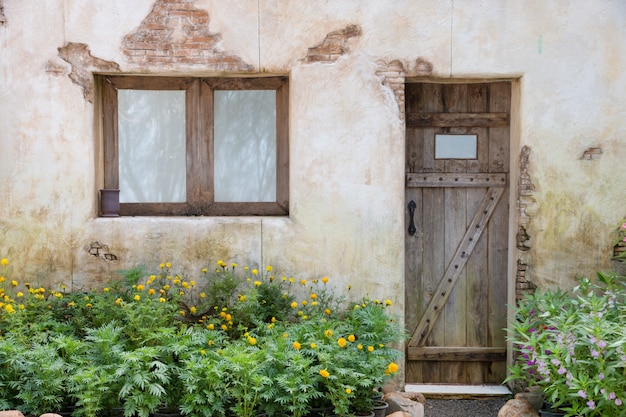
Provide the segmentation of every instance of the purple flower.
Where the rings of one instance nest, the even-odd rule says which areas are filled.
[[[616,398],[616,396],[614,392],[611,392],[608,397],[608,399],[612,400]]]
[[[598,376],[599,380],[603,380],[604,379],[604,375],[603,373],[599,373]]]
[[[621,406],[622,404],[622,400],[620,398],[616,398],[615,400],[615,404],[618,406]]]
[[[563,367],[561,366],[558,370],[558,374],[562,375],[566,373],[568,371]]]
[[[578,391],[578,395],[582,398],[587,398],[587,395],[585,391],[581,389],[581,390]]]
[[[595,358],[599,357],[599,352],[593,349],[591,349],[591,356]]]
[[[595,402],[592,400],[591,400],[586,403],[588,407],[592,410],[595,409]]]
[[[604,349],[607,345],[608,344],[604,341],[602,339],[599,343],[598,341],[598,346],[600,349]]]

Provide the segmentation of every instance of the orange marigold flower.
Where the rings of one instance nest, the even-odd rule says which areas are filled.
[[[348,336],[348,341],[353,342],[355,341],[355,336],[352,334]]]
[[[295,341],[292,345],[294,349],[299,350],[300,350],[301,346],[299,342]]]
[[[389,373],[393,373],[397,372],[399,368],[397,364],[393,362],[391,362],[388,366],[387,370]]]
[[[337,344],[341,347],[345,347],[347,342],[345,338],[342,337],[337,340]]]
[[[322,377],[327,378],[331,375],[330,374],[327,370],[323,369],[319,371],[319,373]]]
[[[329,277],[322,277],[322,281],[325,285],[327,283],[329,279],[327,278]]]
[[[367,350],[370,352],[373,352],[375,350],[373,346],[368,346]]]

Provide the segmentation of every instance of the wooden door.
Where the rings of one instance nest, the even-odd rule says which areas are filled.
[[[489,83],[461,84],[409,83],[406,87],[406,261],[406,324],[412,336],[407,346],[406,383],[421,383],[500,384],[506,376],[506,346],[505,339],[507,291],[510,118],[511,84],[507,82]],[[454,145],[444,148],[447,139]]]

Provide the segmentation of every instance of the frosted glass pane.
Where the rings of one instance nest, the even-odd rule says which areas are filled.
[[[477,135],[435,135],[435,159],[477,159]]]
[[[276,92],[272,90],[249,91],[235,90],[219,90],[214,93],[214,155],[215,167],[214,172],[215,202],[276,202]]]
[[[119,170],[120,202],[184,202],[186,198],[186,164],[185,91],[118,90]]]

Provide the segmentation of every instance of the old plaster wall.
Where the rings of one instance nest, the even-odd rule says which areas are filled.
[[[34,8],[29,1],[3,0],[0,23],[0,252],[19,273],[41,283],[64,283],[77,290],[104,280],[112,271],[144,263],[151,266],[167,260],[192,275],[217,258],[247,264],[269,264],[292,275],[330,275],[340,288],[352,284],[356,292],[393,295],[401,303],[404,274],[404,163],[403,77],[429,77],[437,80],[498,78],[514,80],[518,89],[512,149],[512,264],[523,265],[524,278],[541,286],[569,286],[573,276],[610,266],[611,229],[626,212],[626,193],[618,178],[625,156],[626,84],[626,6],[618,0],[556,2],[483,0],[415,1],[310,0],[305,2],[282,0],[180,0],[208,17],[200,28],[210,41],[204,61],[170,62],[142,60],[132,55],[128,37],[137,33],[156,5],[174,2],[162,0],[41,0]],[[97,191],[101,183],[101,153],[89,76],[91,72],[217,75],[236,73],[287,74],[290,78],[290,214],[288,218],[97,218]],[[185,18],[179,19],[171,42],[185,42]],[[521,167],[522,148],[527,152],[526,165]]]

